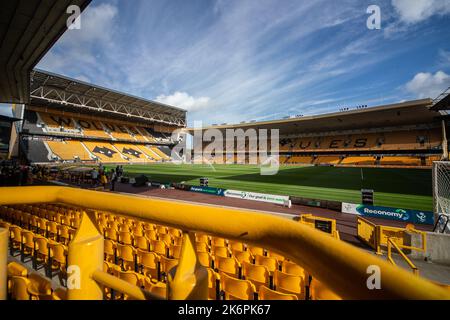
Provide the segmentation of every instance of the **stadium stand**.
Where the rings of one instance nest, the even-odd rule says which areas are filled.
[[[119,151],[110,143],[95,142],[91,142],[85,141],[84,144],[92,154],[94,154],[101,162],[108,163],[117,163],[124,162],[125,160]]]
[[[17,262],[11,262],[8,266],[9,292],[12,298],[17,300],[40,299],[55,300],[64,298],[63,289],[53,290],[50,280],[57,274],[61,276],[63,285],[67,276],[67,267],[68,243],[75,235],[84,209],[72,206],[51,203],[47,204],[0,206],[0,226],[10,228],[10,256],[19,256],[22,263],[31,259],[34,270],[44,267],[47,278],[33,274],[28,275],[26,268]],[[310,280],[302,268],[284,257],[263,249],[250,246],[244,243],[211,236],[206,234],[196,233],[197,251],[207,258],[201,263],[208,268],[210,293],[210,299],[228,299],[252,300],[260,298],[288,300],[305,299]],[[165,296],[168,271],[178,264],[182,233],[181,230],[126,217],[109,212],[99,211],[95,214],[97,226],[104,235],[105,260],[104,265],[105,271],[138,286]],[[104,299],[128,299],[122,295],[114,293],[111,289],[105,288]]]
[[[46,72],[36,70],[31,73],[31,103],[25,106],[23,114],[23,126],[20,135],[20,150],[30,163],[68,162],[141,163],[160,161],[170,161],[171,151],[177,142],[172,140],[171,136],[173,131],[185,126],[186,111],[177,108],[138,98]],[[62,95],[70,97],[67,102],[62,100]],[[102,100],[98,97],[109,97]],[[80,101],[88,101],[81,105]],[[122,109],[127,104],[127,110]],[[104,105],[100,110],[99,105]]]
[[[92,160],[89,153],[80,141],[65,140],[67,141],[48,141],[46,142],[53,154],[57,156],[61,160],[71,160],[78,159],[82,161]]]
[[[245,131],[249,129],[279,129],[279,148],[281,164],[301,164],[347,166],[372,166],[427,167],[431,166],[432,162],[447,156],[442,153],[448,148],[443,146],[447,141],[443,135],[445,123],[440,121],[441,113],[430,109],[431,99],[425,99],[395,104],[314,116],[232,125],[222,125],[207,127],[223,131],[231,129]],[[246,139],[246,153],[250,154],[248,147],[248,139]],[[193,135],[194,129],[189,130]]]

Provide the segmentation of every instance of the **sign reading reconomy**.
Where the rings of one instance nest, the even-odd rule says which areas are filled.
[[[238,198],[248,200],[260,201],[265,202],[273,203],[277,204],[284,205],[289,201],[289,196],[274,195],[250,192],[234,190],[225,190],[223,194],[227,197]]]
[[[434,216],[433,212],[427,211],[422,211],[406,209],[395,208],[376,206],[362,205],[347,203],[342,203],[342,212],[347,213],[371,217],[388,219],[393,220],[408,222],[419,224],[434,224]]]

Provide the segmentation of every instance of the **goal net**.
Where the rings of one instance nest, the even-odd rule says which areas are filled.
[[[433,163],[433,192],[434,208],[435,222],[438,223],[436,231],[450,233],[450,219],[447,223],[447,221],[450,217],[450,161],[437,161]]]

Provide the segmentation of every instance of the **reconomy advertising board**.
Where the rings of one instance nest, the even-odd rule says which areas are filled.
[[[227,197],[237,198],[249,200],[259,201],[273,203],[282,205],[286,205],[289,201],[289,196],[274,195],[268,194],[263,194],[259,193],[249,192],[234,190],[228,190],[228,189],[224,191],[224,195]]]
[[[365,205],[361,205],[348,203],[342,203],[342,212],[347,213],[360,215],[370,217],[381,218],[400,221],[409,222],[417,224],[434,224],[434,216],[433,212],[427,211],[422,211],[405,209],[386,207]]]

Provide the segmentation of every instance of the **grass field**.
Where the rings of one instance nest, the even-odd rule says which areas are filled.
[[[427,210],[432,210],[432,183],[431,170],[423,169],[361,168],[319,167],[289,166],[282,166],[277,175],[269,176],[260,175],[259,166],[243,165],[214,165],[214,167],[203,165],[152,164],[148,165],[132,165],[124,166],[125,174],[129,176],[146,175],[152,180],[165,183],[172,182],[183,182],[198,186],[200,177],[209,177],[209,186],[238,190],[287,195],[326,200],[332,200],[357,203],[361,201],[360,188],[375,189],[375,205],[396,207],[408,209]]]

